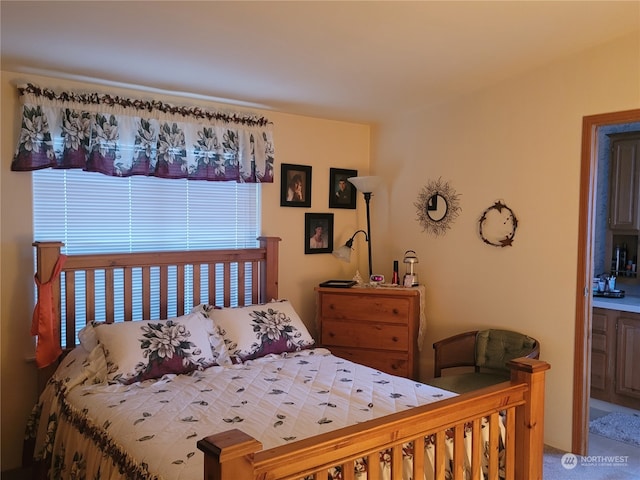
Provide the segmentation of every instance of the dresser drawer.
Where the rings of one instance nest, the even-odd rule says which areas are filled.
[[[346,322],[341,320],[325,319],[322,325],[322,336],[321,341],[324,346],[352,346],[357,347],[407,351],[409,346],[408,332],[406,326],[383,323],[350,321]]]
[[[398,323],[407,324],[409,318],[410,306],[410,298],[393,297],[378,295],[352,295],[330,294],[323,294],[321,306],[321,316],[326,319],[347,319],[351,321]]]
[[[414,374],[407,355],[400,352],[395,352],[368,350],[364,350],[345,348],[333,347],[330,349],[333,355],[361,364],[362,364],[383,372],[395,375],[410,377]]]
[[[418,379],[418,334],[420,318],[422,287],[417,289],[359,288],[343,289],[316,287],[316,320],[319,331],[318,343],[327,348],[335,355],[386,373]]]

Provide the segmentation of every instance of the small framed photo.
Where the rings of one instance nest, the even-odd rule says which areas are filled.
[[[330,213],[305,213],[305,254],[331,253],[333,250],[334,215]]]
[[[311,187],[312,167],[308,166],[291,164],[281,164],[281,195],[280,206],[301,207],[311,207]]]
[[[329,195],[329,208],[356,209],[356,197],[357,189],[351,183],[347,181],[348,178],[357,176],[357,170],[330,168]]]

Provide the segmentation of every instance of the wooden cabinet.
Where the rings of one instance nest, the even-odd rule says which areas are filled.
[[[640,230],[640,157],[640,133],[611,135],[611,149],[609,179],[609,229],[614,230]]]
[[[632,278],[631,283],[636,283],[637,275],[632,265],[637,264],[640,228],[640,132],[629,132],[609,135],[611,140],[609,174],[608,227],[605,251],[610,252],[611,268],[606,264],[603,271],[609,271],[614,275],[620,278]]]
[[[609,335],[609,322],[615,322],[615,317],[608,312],[619,313],[616,311],[594,308],[592,316],[592,335],[591,358],[591,397],[602,400],[609,395],[608,388],[613,382],[611,377],[610,366],[613,366],[612,353],[615,349],[614,335]]]
[[[420,290],[413,288],[367,288],[355,287],[347,289],[316,287],[316,317],[321,345],[329,349],[336,355],[388,373],[418,379],[418,335],[420,319]]]
[[[608,402],[640,410],[640,347],[640,314],[597,308],[593,308],[592,327],[591,397]]]
[[[631,313],[621,312],[616,324],[616,354],[615,389],[616,395],[636,399],[633,403],[635,409],[640,409],[640,315]]]

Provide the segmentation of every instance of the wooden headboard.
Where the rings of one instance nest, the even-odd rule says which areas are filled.
[[[60,318],[60,312],[64,312],[65,338],[63,343],[67,350],[76,346],[76,311],[82,308],[85,314],[81,318],[100,321],[113,322],[115,317],[114,302],[117,287],[115,280],[118,275],[123,279],[124,287],[120,294],[124,302],[124,321],[151,319],[151,311],[159,311],[159,319],[168,318],[167,299],[172,298],[177,305],[177,316],[188,312],[193,306],[201,303],[202,273],[207,272],[208,302],[213,303],[215,298],[223,298],[222,306],[231,306],[231,299],[236,296],[238,305],[263,303],[278,298],[278,250],[280,237],[259,237],[259,248],[186,251],[164,251],[135,253],[91,254],[68,255],[62,268],[64,285],[64,298],[61,297],[61,276],[56,277],[52,282],[54,305]],[[37,278],[43,284],[50,280],[64,244],[59,241],[47,242],[35,242]],[[142,318],[134,318],[132,305],[134,301],[132,274],[135,269],[139,270],[142,280]],[[105,310],[101,313],[96,311],[96,272],[104,279]],[[160,295],[152,295],[151,282],[152,269],[159,277]],[[76,295],[76,277],[84,275],[84,288],[81,295]],[[194,305],[185,305],[185,288],[190,288]],[[231,284],[238,284],[237,292],[231,292]],[[220,284],[224,285],[222,295],[216,290]],[[169,281],[170,271],[175,277],[174,282]],[[245,294],[250,285],[250,298]],[[41,375],[48,378],[53,371]]]

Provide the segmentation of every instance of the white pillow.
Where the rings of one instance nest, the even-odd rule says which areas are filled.
[[[96,322],[94,321],[89,323],[78,332],[78,337],[80,344],[88,353],[93,351],[98,344],[98,340],[95,331],[95,327],[105,322]]]
[[[277,354],[297,351],[314,346],[314,341],[304,324],[288,300],[282,300],[260,305],[233,308],[211,309],[209,314],[222,335],[230,355],[234,362],[240,362],[261,357],[270,354]]]
[[[98,342],[103,348],[108,368],[108,381],[127,384],[152,378],[157,378],[170,373],[178,374],[190,372],[197,369],[201,370],[217,364],[210,342],[209,336],[214,335],[213,324],[200,313],[194,313],[185,316],[159,321],[133,321],[94,325],[94,329]]]

